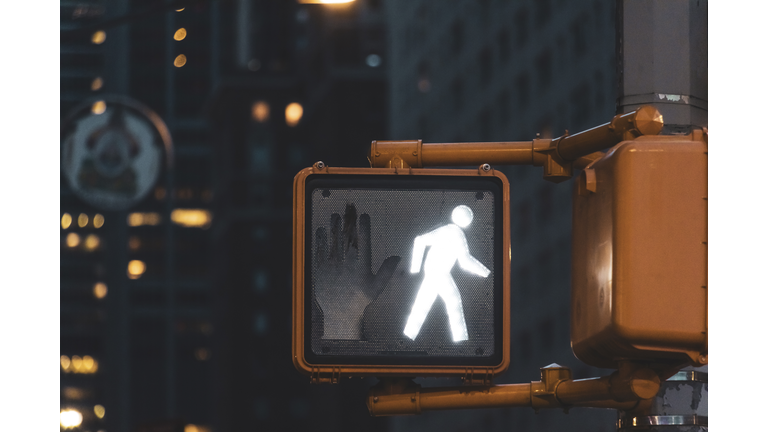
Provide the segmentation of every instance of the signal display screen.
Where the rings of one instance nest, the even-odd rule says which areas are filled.
[[[315,364],[455,364],[485,366],[498,364],[502,356],[502,196],[502,182],[495,177],[385,176],[336,176],[330,174],[309,176],[306,189],[305,310],[309,315],[305,321],[305,356]]]

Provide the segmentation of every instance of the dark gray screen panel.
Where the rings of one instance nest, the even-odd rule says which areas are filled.
[[[500,285],[501,270],[494,261],[494,250],[502,229],[496,230],[498,196],[491,190],[421,190],[334,188],[308,189],[308,221],[311,237],[310,270],[312,303],[310,325],[311,353],[319,357],[393,357],[488,358],[497,354],[496,326],[499,319],[494,288]],[[462,248],[457,236],[465,238],[469,254],[490,272],[484,277],[465,270],[457,260],[448,273],[458,292],[466,330],[466,340],[455,341],[457,319],[452,326],[445,298],[451,298],[450,282],[444,277],[430,277],[430,289],[438,292],[414,340],[403,334],[417,296],[429,273],[443,275],[442,270],[427,270],[428,263],[452,258],[451,248]],[[427,246],[418,273],[410,273],[415,238],[450,225],[451,237],[437,243],[442,245],[438,252]],[[463,228],[453,223],[452,214],[455,208],[463,205],[472,210],[472,222]]]

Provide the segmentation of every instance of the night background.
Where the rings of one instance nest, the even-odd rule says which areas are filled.
[[[52,31],[46,45],[59,37],[59,119],[50,93],[49,122],[60,121],[62,136],[75,111],[96,113],[118,97],[129,98],[156,113],[170,132],[173,153],[163,153],[159,176],[145,196],[125,209],[106,208],[81,199],[64,175],[55,145],[46,142],[48,178],[33,185],[51,193],[58,182],[59,207],[52,196],[42,225],[51,225],[51,211],[57,211],[58,243],[46,259],[46,285],[55,286],[54,264],[59,257],[59,291],[45,325],[59,328],[58,339],[17,336],[7,339],[13,346],[57,345],[57,376],[46,374],[45,392],[57,389],[60,411],[75,410],[83,417],[75,431],[142,432],[217,432],[251,430],[386,431],[615,430],[615,410],[535,411],[523,408],[429,412],[413,417],[372,418],[364,400],[376,378],[343,378],[339,384],[312,384],[291,362],[292,188],[295,173],[321,160],[331,167],[366,167],[371,140],[421,139],[425,142],[522,141],[580,131],[609,121],[616,112],[615,0],[508,0],[358,0],[342,5],[305,4],[300,0],[206,0],[192,1],[118,0],[60,1],[59,32]],[[511,367],[494,384],[528,382],[539,379],[539,368],[554,362],[573,368],[574,379],[605,375],[606,371],[583,364],[570,351],[571,182],[555,184],[542,180],[540,167],[496,167],[509,178],[511,191],[512,284]],[[418,379],[423,386],[456,385],[456,379]],[[26,245],[14,260],[26,261],[37,252]],[[20,298],[1,302],[11,318]],[[22,313],[34,335],[42,325]],[[22,188],[7,200],[30,200]],[[51,245],[52,232],[33,228],[45,235],[36,237]],[[6,168],[16,164],[27,156],[5,158]],[[48,350],[44,369],[52,368]],[[51,124],[46,139],[58,129]],[[38,277],[33,266],[25,273]]]

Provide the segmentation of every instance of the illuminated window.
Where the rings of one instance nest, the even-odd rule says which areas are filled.
[[[450,272],[457,261],[463,270],[485,278],[490,274],[490,270],[470,255],[466,238],[462,229],[470,225],[474,216],[470,208],[464,205],[459,205],[452,211],[452,220],[455,224],[449,224],[417,237],[414,242],[410,273],[419,273],[426,247],[431,246],[424,262],[424,278],[415,299],[403,333],[414,341],[437,297],[441,297],[445,303],[454,342],[469,340],[460,292]]]
[[[64,213],[61,218],[61,223],[62,229],[68,229],[72,222],[72,218],[70,214],[66,213]]]
[[[103,299],[107,294],[107,286],[105,283],[101,282],[97,282],[94,286],[93,288],[93,292],[94,296],[98,299]]]
[[[94,91],[100,90],[103,86],[103,81],[101,77],[97,77],[92,81],[91,86],[91,90]]]
[[[60,424],[62,428],[67,429],[75,428],[79,426],[82,422],[83,418],[82,414],[78,411],[73,409],[68,409],[60,411]]]
[[[179,54],[174,60],[174,66],[179,68],[185,65],[187,61],[187,57],[183,54]]]
[[[104,31],[100,30],[93,33],[91,40],[92,44],[102,44],[106,39],[106,34]]]
[[[263,123],[269,119],[270,111],[270,107],[268,103],[264,101],[258,101],[252,105],[252,118],[259,123]]]
[[[286,107],[285,112],[286,123],[288,126],[295,127],[299,122],[303,115],[303,108],[301,104],[295,102],[290,104]]]
[[[99,100],[99,101],[94,102],[91,108],[91,112],[96,115],[99,115],[104,113],[106,109],[106,104],[103,100]]]
[[[104,216],[100,214],[96,214],[93,219],[93,226],[98,229],[99,228],[103,226],[104,222]]]
[[[128,265],[127,274],[130,279],[137,279],[143,275],[146,270],[146,265],[143,261],[137,260],[131,260]]]
[[[183,40],[187,36],[187,32],[185,28],[179,28],[175,33],[173,38],[175,39],[173,40],[179,41]]]
[[[212,216],[209,210],[195,209],[174,209],[171,214],[171,219],[173,223],[184,227],[207,228],[209,227],[212,221]]]
[[[73,248],[77,247],[80,243],[80,237],[78,234],[74,233],[69,233],[66,238],[66,245],[71,248]]]
[[[100,419],[104,417],[105,415],[105,408],[101,405],[95,405],[93,409],[95,415]]]
[[[154,226],[159,225],[161,221],[161,217],[159,213],[149,212],[151,213],[142,213],[136,212],[134,213],[130,213],[127,218],[127,224],[132,227],[136,227],[146,225]]]

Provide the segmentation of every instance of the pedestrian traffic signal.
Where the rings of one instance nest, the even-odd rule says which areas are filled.
[[[318,382],[336,381],[340,376],[463,376],[469,379],[485,381],[505,371],[509,363],[509,187],[505,176],[487,166],[474,170],[371,168],[329,168],[320,162],[296,175],[294,186],[293,358],[295,366]]]
[[[707,148],[706,134],[696,131],[688,136],[648,136],[621,143],[584,170],[575,186],[573,209],[573,238],[571,340],[574,353],[580,360],[597,367],[616,368],[622,360],[682,363],[688,362],[700,366],[707,363]]]

